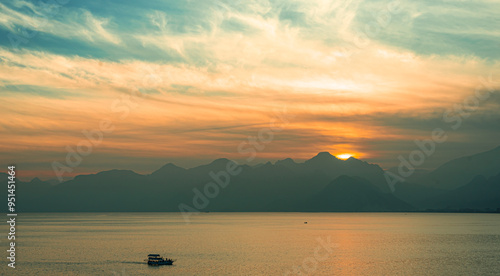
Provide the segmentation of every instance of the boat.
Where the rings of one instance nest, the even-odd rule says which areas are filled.
[[[175,260],[161,257],[160,254],[150,254],[148,255],[147,264],[150,265],[156,266],[161,265],[172,265]]]

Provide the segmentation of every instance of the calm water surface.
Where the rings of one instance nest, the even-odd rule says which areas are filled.
[[[500,275],[500,214],[343,213],[205,213],[191,216],[191,223],[186,224],[179,213],[62,213],[58,214],[22,214],[18,215],[16,269],[9,269],[5,260],[0,270],[1,275]],[[159,253],[177,260],[173,266],[149,267],[143,261],[149,253]],[[1,248],[7,249],[6,235],[2,235]],[[7,233],[7,226],[3,224],[2,233]]]

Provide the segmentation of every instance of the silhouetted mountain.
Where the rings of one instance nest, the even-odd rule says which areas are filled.
[[[432,170],[425,169],[415,168],[413,172],[410,176],[409,176],[404,179],[408,182],[415,182],[415,179],[417,179],[430,173]],[[397,175],[399,174],[399,169],[396,165],[396,167],[392,167],[386,170],[387,171]]]
[[[412,205],[419,210],[433,208],[466,208],[479,209],[500,207],[498,193],[500,167],[493,178],[490,174],[497,168],[496,157],[491,152],[475,155],[466,160],[458,159],[450,162],[431,173],[429,177],[439,177],[439,183],[449,183],[447,179],[456,179],[456,174],[464,176],[469,174],[463,162],[475,162],[471,170],[483,172],[488,179],[479,177],[465,186],[449,191],[440,188],[405,182],[396,184],[395,194],[391,194],[384,178],[384,172],[378,165],[370,164],[352,157],[347,160],[339,159],[325,151],[300,164],[289,158],[272,163],[268,162],[258,166],[238,165],[232,161],[222,158],[208,164],[189,169],[185,169],[170,163],[163,166],[149,175],[142,175],[129,170],[112,170],[86,175],[78,175],[74,179],[55,185],[49,181],[42,181],[36,178],[29,182],[17,181],[16,194],[16,206],[20,212],[48,212],[59,211],[70,212],[87,211],[91,212],[108,211],[179,211],[179,203],[204,211],[400,211],[413,210]],[[0,189],[0,196],[6,201],[6,189]],[[7,174],[0,172],[0,176],[7,180]],[[482,158],[495,164],[487,164]],[[451,167],[458,167],[455,172]]]
[[[279,166],[283,166],[289,168],[296,168],[299,164],[294,161],[294,160],[290,158],[287,158],[283,160],[276,161],[275,165]]]
[[[172,175],[181,174],[187,171],[186,170],[186,169],[179,167],[171,163],[169,163],[163,166],[159,169],[152,173],[151,176],[156,178],[163,177],[168,177]]]
[[[495,176],[487,178],[483,176],[476,176],[472,181],[465,185],[447,193],[426,200],[423,205],[433,209],[488,209],[495,210],[500,207],[500,173]]]
[[[364,179],[357,179],[343,175],[337,178],[320,191],[302,203],[298,205],[297,210],[304,211],[340,212],[349,211],[359,212],[372,211],[409,211],[414,209],[411,205],[397,198],[391,194],[384,193],[376,187]]]
[[[473,180],[476,176],[480,175],[486,177],[494,176],[500,172],[500,146],[492,150],[469,156],[462,157],[448,162],[444,164],[435,170],[414,180],[418,183],[425,186],[441,189],[450,190],[457,188],[466,184]]]
[[[423,208],[428,207],[423,203],[428,199],[445,193],[448,191],[430,187],[424,186],[414,183],[409,182],[400,182],[395,185],[394,195],[398,198],[418,208]]]
[[[343,162],[343,160],[339,159],[332,155],[328,152],[321,152],[317,154],[317,155],[310,159],[306,161],[305,162],[304,164],[320,169],[324,169],[328,170],[336,166],[341,166]]]
[[[339,159],[327,152],[322,152],[311,159],[306,161],[301,165],[306,168],[314,171],[318,171],[324,173],[333,180],[334,179],[342,175],[361,177],[369,181],[380,189],[385,192],[389,192],[389,187],[383,175],[384,173],[383,169],[376,165],[365,162],[352,157],[346,160]]]

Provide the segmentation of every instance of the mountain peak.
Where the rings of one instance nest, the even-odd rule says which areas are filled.
[[[268,161],[261,167],[271,167],[274,165],[269,161]]]
[[[295,165],[297,164],[294,160],[290,158],[286,158],[286,159],[276,161],[275,164],[275,165],[279,165],[286,166]]]
[[[163,169],[177,168],[181,168],[176,165],[172,163],[168,163],[164,165],[160,168],[160,170]]]
[[[340,163],[342,160],[339,159],[332,155],[328,152],[321,152],[317,154],[317,155],[310,159],[305,162],[305,163],[313,166],[317,166],[321,167],[330,166]]]
[[[339,161],[341,160],[328,152],[321,152],[306,162],[310,162],[311,161],[315,163],[330,163],[333,161]]]
[[[333,159],[337,159],[337,158],[328,152],[319,152],[316,156],[311,159],[311,160],[313,159],[328,160]]]
[[[229,162],[230,162],[232,161],[226,158],[220,158],[218,159],[217,159],[211,162],[210,165],[217,165],[222,164],[220,165],[225,165]]]
[[[185,169],[175,165],[176,164],[170,163],[168,163],[164,165],[159,169],[153,172],[152,175],[163,175],[181,171],[184,171]]]
[[[360,162],[365,163],[365,162],[356,158],[352,156],[350,157],[344,161],[353,162]]]

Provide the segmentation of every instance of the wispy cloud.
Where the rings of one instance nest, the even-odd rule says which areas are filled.
[[[40,32],[68,39],[78,39],[95,43],[102,42],[117,44],[121,42],[120,38],[105,28],[110,22],[111,18],[100,18],[95,16],[89,11],[83,8],[72,9],[59,5],[54,8],[55,3],[51,4],[35,3],[15,0],[11,3],[11,7],[4,4],[0,3],[0,24],[13,33],[22,36],[29,32],[31,37],[33,32]]]

